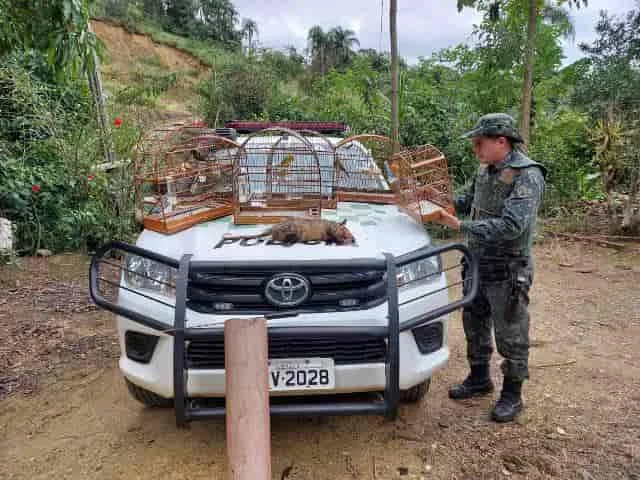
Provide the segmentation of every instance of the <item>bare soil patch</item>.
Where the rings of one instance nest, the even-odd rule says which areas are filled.
[[[447,399],[446,388],[466,375],[465,346],[459,313],[451,318],[449,334],[451,357],[449,364],[434,377],[430,393],[420,404],[402,406],[400,418],[394,424],[374,417],[272,419],[272,458],[274,479],[520,479],[640,479],[640,257],[635,250],[618,251],[590,245],[550,242],[536,248],[537,268],[531,303],[532,317],[531,380],[524,386],[526,410],[517,423],[496,426],[487,415],[496,397],[457,403]],[[0,462],[3,479],[67,478],[72,479],[197,479],[226,478],[224,421],[195,422],[186,430],[177,430],[172,410],[147,410],[129,397],[117,367],[118,348],[111,316],[91,306],[86,287],[88,260],[81,256],[60,256],[49,259],[27,259],[23,271],[0,269],[0,330],[3,340],[0,352],[0,383],[4,397],[0,401]],[[501,384],[496,354],[493,371],[497,384]]]

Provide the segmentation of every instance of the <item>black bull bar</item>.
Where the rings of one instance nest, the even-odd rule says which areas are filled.
[[[123,242],[112,242],[98,249],[90,264],[90,295],[98,306],[162,333],[174,336],[173,366],[174,404],[177,425],[182,426],[193,420],[225,416],[227,410],[222,406],[194,406],[195,402],[190,401],[186,388],[188,371],[186,367],[185,344],[188,340],[219,337],[224,327],[187,327],[185,321],[189,275],[200,272],[219,273],[257,272],[267,274],[294,272],[304,275],[319,271],[346,273],[361,270],[386,272],[386,302],[388,307],[387,326],[351,327],[329,326],[306,326],[294,327],[274,326],[268,327],[268,336],[275,337],[295,334],[309,336],[331,335],[336,337],[358,335],[385,339],[387,343],[385,366],[385,387],[382,401],[270,404],[271,415],[383,415],[389,419],[396,418],[400,396],[399,379],[399,333],[423,325],[470,304],[477,294],[479,285],[478,264],[476,258],[466,246],[458,243],[426,248],[397,257],[384,253],[384,259],[363,259],[324,261],[192,261],[189,254],[184,254],[179,261]],[[468,269],[461,298],[440,306],[400,324],[399,319],[399,307],[416,301],[463,283],[462,280],[450,283],[446,287],[427,292],[400,305],[396,277],[397,269],[408,264],[455,250],[461,252]],[[175,284],[175,304],[165,302],[123,284],[120,277],[124,271],[152,279],[113,261],[124,256],[114,252],[122,252],[177,269]],[[149,316],[143,311],[137,311],[118,304],[116,299],[107,298],[100,288],[102,283],[115,292],[124,290],[174,309],[175,313],[173,327]],[[115,266],[120,274],[110,279],[100,275],[103,265]],[[295,310],[262,315],[268,319],[299,315]],[[431,275],[440,275],[461,265],[457,264]]]

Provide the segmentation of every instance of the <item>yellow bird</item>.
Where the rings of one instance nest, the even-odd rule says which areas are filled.
[[[288,172],[288,168],[292,165],[294,161],[294,157],[292,153],[288,153],[282,161],[278,166],[278,174],[281,178],[282,177],[286,176]]]

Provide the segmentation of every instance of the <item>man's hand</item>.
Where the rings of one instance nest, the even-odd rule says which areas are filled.
[[[461,222],[456,216],[449,213],[442,209],[440,219],[440,223],[451,228],[455,230],[459,230]]]

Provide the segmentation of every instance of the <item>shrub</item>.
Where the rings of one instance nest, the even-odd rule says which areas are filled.
[[[0,108],[5,114],[0,117],[0,214],[16,224],[16,249],[21,253],[31,253],[40,247],[56,251],[87,248],[114,237],[123,237],[134,228],[129,212],[131,203],[128,198],[124,201],[118,199],[119,192],[125,187],[121,182],[95,170],[94,166],[102,160],[102,146],[92,113],[90,99],[82,83],[71,81],[61,84],[52,82],[43,59],[27,53],[0,60]],[[137,128],[131,126],[115,130],[115,141],[118,152],[130,151],[132,143],[137,136]]]

